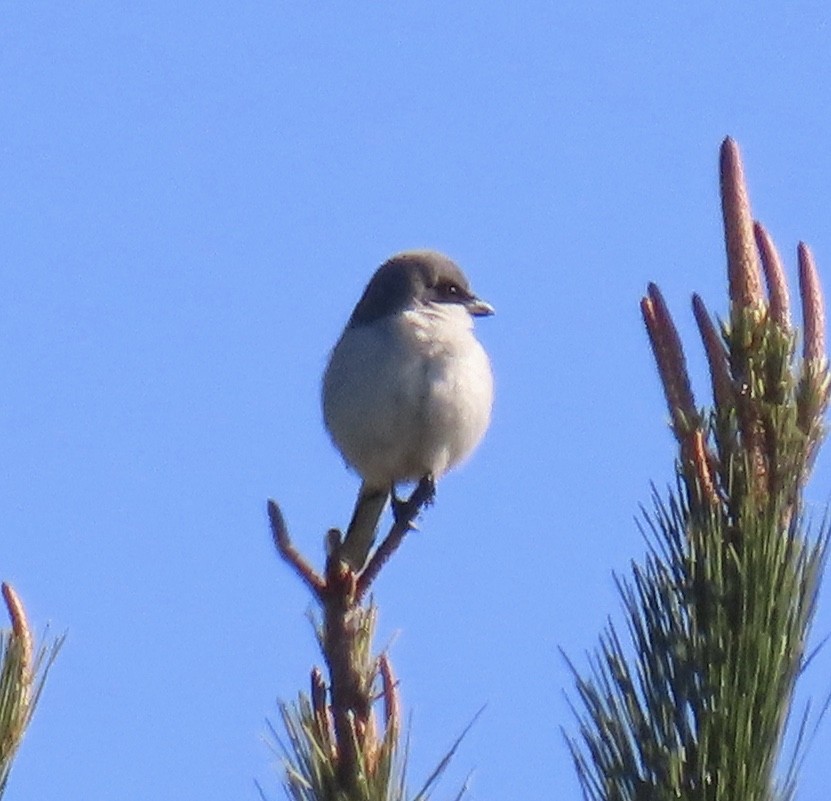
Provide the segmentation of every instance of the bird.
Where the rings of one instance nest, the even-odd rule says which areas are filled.
[[[493,315],[494,307],[474,294],[463,271],[451,258],[432,250],[412,250],[396,254],[383,263],[372,276],[329,357],[322,381],[322,405],[325,427],[344,460],[362,479],[355,508],[338,554],[355,572],[362,570],[374,543],[376,528],[390,495],[396,501],[395,485],[427,479],[433,482],[469,456],[480,442],[489,426],[493,399],[493,376],[489,357],[474,333],[473,318]]]

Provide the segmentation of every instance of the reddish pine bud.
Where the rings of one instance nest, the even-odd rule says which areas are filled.
[[[771,319],[784,329],[791,329],[789,296],[785,274],[781,259],[772,239],[760,222],[754,222],[754,233],[768,290],[769,302],[769,312]]]
[[[728,136],[722,144],[720,158],[720,177],[724,226],[728,264],[729,292],[732,303],[740,308],[758,308],[764,306],[759,260],[753,232],[753,226],[749,200],[738,145]]]
[[[801,242],[798,247],[799,280],[804,329],[803,356],[806,361],[826,359],[824,301],[817,271],[811,251],[806,244]]]

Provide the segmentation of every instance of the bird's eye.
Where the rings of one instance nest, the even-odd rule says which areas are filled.
[[[458,285],[450,282],[440,282],[437,288],[439,296],[443,299],[450,301],[457,300],[460,296],[460,289]]]

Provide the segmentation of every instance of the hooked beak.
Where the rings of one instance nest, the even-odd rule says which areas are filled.
[[[464,305],[470,315],[476,317],[490,316],[494,314],[495,310],[493,306],[487,302],[475,296],[473,296],[470,300],[466,301]]]

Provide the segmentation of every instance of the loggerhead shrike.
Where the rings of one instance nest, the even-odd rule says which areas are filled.
[[[473,294],[465,275],[453,261],[438,252],[422,250],[399,253],[388,260],[373,275],[333,350],[323,378],[322,401],[324,419],[331,438],[345,460],[362,478],[362,486],[340,555],[355,571],[362,569],[374,541],[376,527],[385,504],[399,482],[416,482],[427,476],[435,480],[468,456],[481,440],[489,424],[493,392],[493,378],[488,357],[473,332],[473,317],[493,315],[493,307]]]

